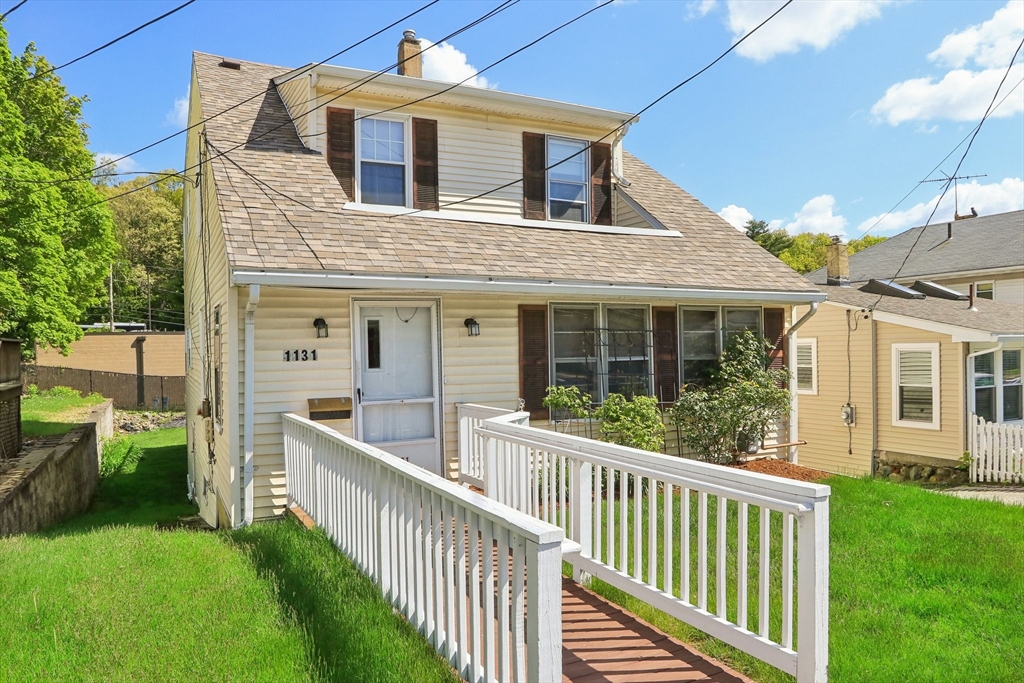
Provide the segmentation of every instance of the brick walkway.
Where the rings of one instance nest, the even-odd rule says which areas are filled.
[[[701,681],[719,683],[752,683],[750,679],[729,669],[723,664],[702,654],[567,579],[563,583],[562,601],[563,643],[563,683],[614,683],[688,681]]]

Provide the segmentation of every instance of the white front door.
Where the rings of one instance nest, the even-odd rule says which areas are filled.
[[[442,474],[439,432],[438,369],[436,301],[375,301],[355,303],[358,326],[353,344],[356,387],[356,438],[437,474]]]

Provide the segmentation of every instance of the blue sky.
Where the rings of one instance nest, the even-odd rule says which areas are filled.
[[[1024,0],[919,2],[852,1],[828,3],[797,0],[748,43],[645,115],[628,133],[625,146],[734,224],[753,216],[794,231],[823,231],[857,237],[920,181],[977,124],[1024,33]],[[188,87],[192,50],[293,67],[317,61],[414,10],[425,2],[308,2],[201,0],[167,19],[60,72],[70,92],[90,97],[85,110],[93,152],[118,156],[177,130]],[[698,0],[693,2],[615,2],[484,75],[488,87],[633,112],[707,63],[782,3],[777,1]],[[71,2],[30,0],[5,22],[15,52],[31,40],[53,63],[61,64],[176,6],[180,0]],[[984,127],[960,173],[988,175],[959,185],[961,214],[974,205],[982,215],[1024,208],[1024,83],[1007,98]],[[426,55],[427,76],[459,80],[594,5],[593,0],[541,2],[526,0]],[[445,0],[405,23],[422,38],[437,40],[498,4]],[[941,186],[923,185],[872,233],[889,234],[924,222]],[[375,70],[394,62],[401,26],[337,59],[335,63]],[[120,170],[155,170],[183,165],[182,137],[123,162]],[[1024,79],[1024,59],[1017,59],[1002,94]],[[940,206],[936,221],[952,216],[952,196]],[[951,174],[963,148],[940,167]],[[12,0],[0,0],[0,13],[13,6]]]

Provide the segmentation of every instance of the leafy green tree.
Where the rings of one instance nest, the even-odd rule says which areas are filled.
[[[801,233],[792,238],[792,243],[783,251],[778,254],[779,258],[796,271],[802,273],[808,273],[825,266],[826,262],[827,247],[831,242],[831,237],[826,233]],[[849,252],[852,254],[886,240],[888,238],[867,235],[862,238],[851,240],[848,244]]]
[[[708,384],[685,385],[672,409],[672,418],[684,443],[696,452],[701,460],[723,463],[731,461],[738,449],[744,449],[749,445],[758,445],[772,425],[789,412],[790,392],[785,388],[789,375],[787,371],[768,369],[768,352],[773,345],[748,331],[733,338]]]
[[[851,240],[848,244],[849,252],[852,254],[863,250],[876,244],[886,241],[887,237],[867,235],[861,238]]]
[[[0,335],[19,337],[29,342],[65,349],[82,334],[77,324],[86,308],[98,299],[115,248],[111,215],[94,186],[87,180],[65,182],[66,177],[90,177],[93,165],[81,112],[84,99],[69,95],[56,74],[46,72],[51,67],[30,43],[19,57],[11,56],[5,29],[0,24]]]
[[[767,222],[762,220],[750,219],[745,226],[745,234],[767,251],[777,257],[784,251],[790,247],[794,239],[782,228],[771,230]]]
[[[114,269],[114,301],[115,317],[122,320],[145,321],[151,306],[154,329],[183,329],[183,286],[181,229],[182,183],[179,179],[153,175],[141,176],[125,182],[114,183],[109,175],[95,180],[100,196],[112,197],[109,203],[113,214],[118,251]],[[106,306],[97,306],[87,318],[91,323],[107,320]]]

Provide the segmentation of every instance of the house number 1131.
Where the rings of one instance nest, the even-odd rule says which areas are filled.
[[[293,350],[284,350],[284,361],[288,362],[293,361],[317,361],[317,349],[293,349]]]

